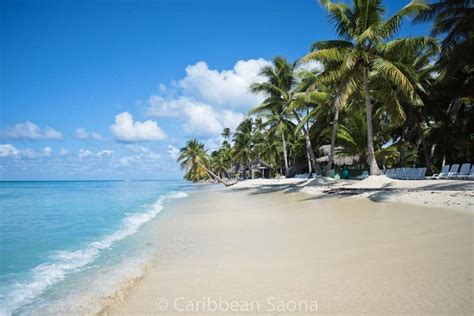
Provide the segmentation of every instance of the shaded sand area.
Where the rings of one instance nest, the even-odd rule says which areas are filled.
[[[234,186],[237,188],[270,188],[283,190],[300,191],[321,199],[345,196],[350,196],[360,198],[367,198],[376,202],[401,202],[416,205],[454,209],[468,212],[472,214],[474,211],[474,181],[445,179],[441,180],[401,180],[393,179],[383,176],[371,176],[363,180],[336,180],[326,177],[320,177],[312,179],[299,179],[295,178],[283,179],[257,179],[240,181]]]
[[[198,191],[190,194],[188,198],[176,202],[171,209],[165,210],[156,224],[156,234],[149,240],[158,244],[161,250],[142,280],[136,283],[122,300],[116,300],[105,312],[114,315],[137,314],[184,314],[185,310],[203,315],[220,314],[214,308],[228,313],[231,305],[242,314],[277,314],[284,315],[297,311],[302,315],[311,313],[316,306],[319,314],[368,314],[377,315],[394,313],[458,315],[474,313],[473,290],[473,214],[447,209],[422,207],[405,204],[373,202],[367,199],[346,198],[342,199],[324,199],[291,190],[283,191],[275,187],[223,189],[219,186],[203,186]]]

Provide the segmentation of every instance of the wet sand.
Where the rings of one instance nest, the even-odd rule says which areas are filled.
[[[317,310],[317,314],[450,314],[474,314],[473,287],[474,262],[473,214],[449,209],[430,208],[405,204],[373,202],[367,199],[347,198],[320,199],[300,192],[283,192],[273,189],[223,189],[219,186],[203,187],[161,213],[153,240],[159,244],[159,253],[143,278],[133,286],[123,300],[117,300],[105,310],[111,315],[138,314],[226,314],[239,311],[243,314],[309,314]]]

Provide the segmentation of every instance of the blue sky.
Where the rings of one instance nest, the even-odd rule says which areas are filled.
[[[258,69],[276,55],[282,55],[291,60],[304,56],[312,42],[336,37],[322,7],[314,0],[237,0],[75,1],[4,1],[0,2],[1,91],[0,98],[0,179],[178,179],[182,175],[175,161],[176,150],[190,138],[195,137],[205,142],[210,149],[220,143],[219,132],[224,126],[234,127],[248,109],[258,103],[262,97],[248,94],[248,84],[259,80]],[[408,21],[400,33],[407,36],[426,33],[427,25],[411,25]],[[389,13],[404,6],[405,1],[386,0]]]

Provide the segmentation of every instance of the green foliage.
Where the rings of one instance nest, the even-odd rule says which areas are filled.
[[[210,177],[205,169],[209,164],[209,158],[203,143],[201,143],[195,139],[194,139],[187,142],[185,146],[180,149],[180,154],[177,160],[179,161],[181,167],[185,172],[184,178],[189,181],[196,182],[204,180]]]
[[[336,3],[329,0],[320,0],[338,34],[338,39],[314,42],[309,53],[296,63],[291,63],[282,57],[274,57],[272,64],[262,68],[260,74],[266,80],[251,85],[250,91],[265,95],[264,101],[252,109],[234,132],[227,128],[221,134],[224,139],[221,147],[208,156],[203,144],[193,139],[182,148],[178,159],[188,180],[199,181],[209,178],[206,167],[221,176],[227,176],[227,170],[236,164],[243,166],[256,159],[264,160],[278,170],[282,170],[288,165],[301,165],[307,161],[310,152],[331,142],[332,126],[336,127],[335,143],[343,148],[338,153],[360,157],[359,164],[370,163],[371,150],[379,166],[394,167],[424,165],[431,169],[439,169],[442,163],[455,163],[472,162],[474,155],[474,68],[473,64],[474,10],[470,0],[439,0],[428,4],[420,0],[414,0],[386,20],[382,0],[355,0]],[[413,18],[417,21],[433,21],[431,36],[395,38],[402,22],[405,18]],[[314,71],[298,70],[298,64],[317,60],[324,67]],[[306,134],[311,145],[305,139]]]

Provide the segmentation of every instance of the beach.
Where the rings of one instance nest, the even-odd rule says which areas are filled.
[[[392,201],[414,193],[414,189],[400,188],[396,191],[379,191],[387,196],[383,199],[372,199],[367,196],[348,196],[335,193],[322,196],[322,185],[308,186],[307,179],[283,179],[279,180],[252,180],[241,182],[229,189],[219,185],[203,185],[183,199],[177,200],[162,212],[154,225],[150,241],[158,245],[158,253],[149,264],[146,273],[122,295],[111,297],[104,306],[103,312],[112,315],[139,314],[224,314],[228,313],[253,314],[287,314],[295,312],[302,314],[434,314],[457,315],[474,313],[473,292],[473,222],[472,189],[457,191],[461,197],[452,197],[448,206],[438,207]],[[449,186],[446,191],[430,189],[434,191],[438,201],[449,198]],[[356,187],[365,183],[359,181],[346,184]],[[378,193],[370,190],[362,193],[370,195]],[[391,193],[398,198],[387,197]]]

